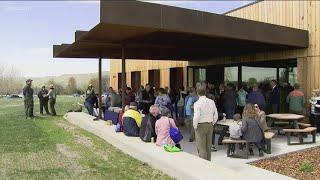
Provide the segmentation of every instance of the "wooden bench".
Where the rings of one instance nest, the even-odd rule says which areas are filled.
[[[228,139],[224,139],[222,142],[223,144],[227,144],[227,157],[243,158],[248,159],[249,143],[248,141],[244,140],[236,140]],[[244,154],[240,155],[241,154],[231,154],[231,146],[235,144],[245,144]]]
[[[274,137],[275,133],[271,132],[264,132],[264,135],[266,143],[266,152],[267,154],[271,154],[271,139]]]
[[[303,123],[298,123],[298,125],[302,128],[312,127],[311,126],[311,124]]]
[[[316,132],[317,128],[315,127],[306,127],[308,128],[300,129],[284,129],[282,130],[286,133],[287,139],[288,146],[289,145],[306,144],[311,143],[315,143],[316,141]],[[295,133],[298,135],[299,139],[299,143],[291,143],[291,136],[294,132]],[[305,135],[306,134],[311,134],[312,136],[312,141],[310,142],[304,142],[303,139],[303,135]]]

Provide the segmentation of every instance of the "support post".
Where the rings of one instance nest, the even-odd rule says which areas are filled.
[[[238,85],[241,84],[242,84],[242,66],[240,65],[238,65]]]
[[[280,73],[279,75],[280,71],[278,66],[276,69],[276,79],[278,83],[280,79]]]
[[[122,109],[124,112],[125,106],[125,89],[126,89],[125,85],[126,79],[125,80],[126,76],[126,68],[125,70],[126,66],[125,53],[125,48],[123,44],[122,47],[122,66],[121,81],[122,97]]]
[[[99,74],[98,76],[99,82],[99,98],[98,96],[99,100],[99,105],[98,103],[99,107],[99,119],[102,119],[102,59],[103,58],[99,57],[99,72],[98,70]]]

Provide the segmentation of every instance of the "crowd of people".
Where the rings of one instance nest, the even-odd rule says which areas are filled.
[[[123,124],[123,131],[125,135],[139,137],[144,141],[149,142],[154,141],[157,146],[163,146],[167,143],[181,149],[179,142],[174,142],[170,136],[170,129],[186,125],[190,130],[189,142],[196,141],[199,157],[209,160],[211,159],[211,151],[216,151],[215,144],[215,135],[219,133],[218,144],[220,145],[227,134],[228,127],[216,124],[217,121],[223,119],[233,119],[241,122],[238,127],[233,128],[232,133],[229,128],[230,138],[240,139],[241,138],[249,141],[256,145],[260,156],[263,156],[264,146],[264,132],[270,129],[266,122],[266,115],[265,110],[266,106],[271,107],[273,113],[278,113],[280,106],[280,87],[276,80],[270,80],[270,86],[272,90],[268,100],[259,88],[257,84],[253,84],[249,92],[245,86],[240,85],[236,87],[231,84],[220,84],[218,88],[215,88],[214,84],[204,81],[196,84],[196,87],[190,87],[185,91],[166,88],[161,88],[157,89],[148,84],[142,86],[135,94],[130,87],[126,87],[125,98],[125,103],[126,107],[122,118]],[[300,89],[299,84],[295,84],[293,89],[288,95],[286,99],[290,113],[303,114],[306,101],[303,93]],[[103,104],[106,109],[110,107],[121,107],[122,103],[121,100],[122,92],[117,93],[110,86],[108,94]],[[97,100],[91,102],[85,101],[91,105],[85,105],[90,113],[92,113],[93,102],[97,102]],[[94,94],[93,89],[90,85],[87,92],[87,96],[90,100],[90,94]],[[320,107],[317,103],[318,101],[320,105],[320,98],[314,98],[316,102],[313,109]],[[252,145],[249,149],[250,154],[253,154]],[[320,96],[320,90],[318,96]]]
[[[43,115],[43,109],[45,109],[47,115],[57,116],[56,115],[55,104],[56,102],[57,94],[55,90],[54,91],[54,86],[52,83],[49,87],[49,90],[47,90],[44,84],[41,89],[38,93],[37,95],[39,99],[40,107],[40,114]],[[34,116],[34,91],[32,87],[32,84],[33,80],[29,79],[26,82],[26,84],[23,89],[24,103],[26,118],[30,117],[31,118],[35,117]],[[48,106],[49,104],[51,112],[49,110]]]

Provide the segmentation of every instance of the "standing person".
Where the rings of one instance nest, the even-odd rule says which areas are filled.
[[[162,88],[160,88],[158,92],[158,96],[156,97],[155,104],[156,105],[158,106],[160,110],[160,114],[162,114],[162,111],[163,113],[165,109],[171,109],[167,107],[171,106],[171,101],[168,95],[166,94],[164,89]],[[170,112],[172,113],[171,110]]]
[[[26,84],[24,88],[23,87],[24,102],[26,118],[28,117],[32,118],[34,117],[33,110],[34,105],[33,96],[34,91],[32,87],[31,88],[32,84],[32,81],[34,80],[28,79],[26,82]]]
[[[206,90],[207,89],[203,86],[198,89],[199,100],[194,103],[194,112],[193,125],[195,130],[196,142],[198,153],[201,158],[211,161],[211,148],[212,140],[213,126],[216,122],[218,118],[218,114],[216,106],[213,100],[210,99],[205,96]]]
[[[40,114],[43,115],[43,107],[48,115],[50,114],[50,113],[48,109],[48,103],[49,99],[46,95],[48,94],[48,91],[44,85],[43,85],[41,90],[38,92],[38,96],[40,105]]]
[[[131,102],[135,102],[135,97],[134,93],[133,93],[131,88],[129,87],[127,87],[126,90],[125,105],[130,105]]]
[[[265,99],[263,95],[260,91],[257,85],[258,84],[253,84],[252,88],[252,92],[249,93],[246,100],[246,103],[257,104],[259,105],[260,109],[264,110],[266,102],[265,103]]]
[[[54,86],[52,83],[50,86],[50,89],[47,96],[49,98],[49,102],[51,113],[52,116],[56,116],[56,113],[55,106],[57,94],[55,90],[54,91]]]
[[[155,98],[153,93],[153,89],[152,91],[151,88],[150,84],[146,84],[145,88],[141,93],[141,97],[140,102],[142,110],[143,115],[144,114],[148,114],[149,113],[149,109],[154,102]]]
[[[292,113],[298,114],[302,115],[303,113],[304,108],[306,101],[305,96],[304,98],[304,94],[300,89],[300,85],[296,83],[295,85],[294,83],[294,90],[291,92],[289,94],[286,99],[286,100],[289,105],[289,112]]]
[[[88,89],[86,91],[86,95],[85,102],[84,104],[86,108],[88,111],[89,115],[93,116],[93,110],[95,102],[95,92],[92,84],[89,84]]]
[[[194,104],[198,99],[198,97],[195,88],[191,87],[190,90],[189,94],[185,99],[185,107],[186,121],[186,125],[187,123],[190,129],[190,135],[189,142],[193,142],[195,138],[195,134],[194,130],[193,123],[194,109]]]
[[[280,97],[280,88],[276,80],[271,80],[270,84],[272,88],[272,94],[271,92],[270,102],[272,109],[272,113],[279,113]]]
[[[225,86],[222,82],[219,86],[219,89],[216,101],[217,103],[217,107],[218,111],[222,113],[223,112],[225,111],[223,105],[223,98],[222,98],[224,94],[225,90]]]
[[[300,89],[299,83],[298,85],[297,82],[294,86],[294,90],[287,96],[286,101],[289,105],[289,112],[291,113],[298,114],[302,115],[305,106],[306,100],[304,96],[304,94]],[[298,122],[296,119],[293,123],[293,124],[295,128],[299,128]]]
[[[236,107],[236,94],[231,84],[228,84],[222,98],[223,100],[223,106],[226,114],[226,118],[228,119],[232,119],[235,113]]]
[[[244,89],[244,86],[243,85],[239,85],[239,89],[237,93],[237,113],[240,113],[240,116],[243,112],[243,110],[246,104],[246,98],[248,94]]]
[[[207,86],[207,90],[206,94],[207,98],[214,100],[216,102],[218,94],[217,93],[215,89],[215,87],[213,83],[209,82],[208,82]]]

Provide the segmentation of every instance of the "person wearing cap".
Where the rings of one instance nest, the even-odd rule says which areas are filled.
[[[57,94],[55,90],[54,91],[54,86],[52,83],[50,86],[50,89],[46,97],[50,98],[49,99],[49,103],[52,117],[53,116],[56,116],[56,113],[55,106]]]
[[[34,91],[32,87],[31,88],[32,84],[32,80],[30,79],[29,78],[26,82],[26,84],[23,89],[24,101],[25,110],[26,118],[29,117],[34,117],[33,110],[34,105],[33,96]]]
[[[43,115],[43,107],[48,115],[50,114],[50,113],[48,109],[48,104],[49,98],[45,96],[48,94],[48,90],[46,89],[45,85],[43,85],[41,90],[38,92],[38,96],[40,105],[40,114]]]
[[[86,91],[86,95],[85,102],[84,104],[90,115],[93,116],[93,112],[94,106],[96,99],[96,95],[92,84],[89,84],[88,89]]]
[[[139,133],[141,125],[142,119],[141,114],[138,112],[137,107],[137,103],[135,102],[131,102],[129,108],[123,115],[123,126],[124,134],[127,136],[139,137]]]

